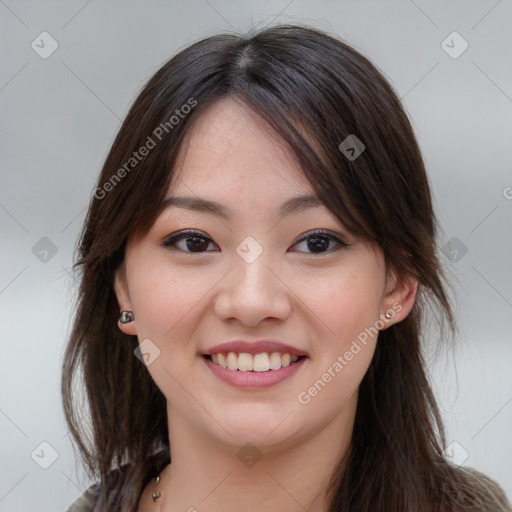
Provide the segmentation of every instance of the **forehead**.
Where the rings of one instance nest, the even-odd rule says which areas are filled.
[[[274,132],[266,121],[242,102],[233,98],[223,98],[206,109],[195,121],[185,136],[176,160],[175,173],[169,189],[170,193],[182,192],[187,186],[197,192],[238,192],[240,187],[252,187],[253,191],[264,189],[287,192],[294,191],[298,193],[313,192],[311,185],[303,174],[291,150],[281,138]]]

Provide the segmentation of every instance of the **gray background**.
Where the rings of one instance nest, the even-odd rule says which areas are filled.
[[[63,511],[91,483],[77,470],[60,404],[59,371],[69,325],[74,284],[69,272],[73,249],[98,172],[123,118],[140,88],[167,58],[194,40],[225,30],[242,30],[277,22],[309,22],[340,35],[365,54],[385,73],[401,96],[415,128],[432,181],[435,207],[445,230],[439,245],[445,248],[444,264],[454,276],[458,302],[457,315],[462,330],[456,355],[445,354],[432,364],[432,376],[446,423],[449,440],[457,443],[447,456],[483,471],[499,482],[512,499],[512,444],[509,430],[512,423],[512,347],[510,329],[512,314],[512,174],[511,170],[512,114],[512,0],[433,1],[419,0],[373,1],[250,1],[214,0],[121,2],[93,0],[42,1],[0,0],[1,67],[0,71],[1,147],[0,225],[2,231],[0,285],[1,344],[0,397],[0,511]],[[60,46],[45,60],[30,45],[44,31],[48,31]],[[457,35],[442,43],[455,30],[470,46],[456,57],[465,44]],[[59,456],[46,470],[40,466],[52,462],[53,449]]]

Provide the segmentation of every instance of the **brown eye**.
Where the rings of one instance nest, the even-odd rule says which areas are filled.
[[[207,250],[210,244],[214,244],[209,237],[198,231],[188,230],[176,233],[167,238],[162,245],[171,250],[179,250],[183,252],[195,253],[212,252]]]
[[[321,254],[330,253],[343,247],[347,247],[351,245],[345,242],[336,234],[323,230],[319,230],[307,234],[294,244],[294,246],[305,243],[306,248],[310,251],[311,254]]]

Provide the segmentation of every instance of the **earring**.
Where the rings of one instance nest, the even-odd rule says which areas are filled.
[[[118,320],[121,324],[125,324],[130,323],[134,321],[134,316],[132,312],[130,311],[122,311],[119,317],[119,320]]]
[[[388,319],[390,319],[394,316],[388,312],[386,312],[384,316]]]

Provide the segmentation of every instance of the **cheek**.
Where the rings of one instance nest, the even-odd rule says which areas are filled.
[[[312,280],[308,279],[300,292],[301,299],[308,309],[316,315],[316,323],[321,326],[324,337],[330,341],[329,345],[335,345],[337,349],[342,350],[346,343],[350,344],[350,340],[366,328],[373,325],[379,317],[380,296],[382,292],[382,277],[367,266],[359,268],[339,269]]]
[[[173,397],[173,404],[185,409],[190,406],[190,396],[184,388],[182,384],[190,378],[188,374],[188,361],[196,357],[196,347],[188,341],[193,337],[193,331],[198,323],[197,316],[201,314],[203,304],[202,300],[218,279],[214,276],[209,280],[204,272],[200,276],[197,270],[190,267],[183,269],[172,268],[165,260],[157,261],[157,257],[153,257],[154,263],[146,268],[140,263],[134,264],[132,268],[137,270],[128,276],[132,303],[136,316],[139,344],[148,339],[157,347],[158,355],[147,368],[154,382],[166,397]],[[187,365],[182,364],[187,360]]]
[[[190,267],[185,270],[174,268],[164,263],[154,265],[150,268],[131,277],[131,292],[133,305],[136,315],[139,334],[144,334],[145,337],[173,337],[172,333],[187,323],[185,319],[194,316],[194,310],[201,310],[201,301],[212,287],[215,281],[215,275],[208,279],[206,274]]]
[[[378,333],[374,326],[379,317],[379,301],[381,292],[382,277],[370,268],[341,270],[316,281],[318,286],[304,288],[303,293],[304,301],[315,314],[315,323],[318,334],[314,357],[316,374],[312,382],[315,388],[311,390],[315,395],[318,406],[323,405],[333,413],[332,404],[344,405],[356,391],[370,364],[374,353]]]

